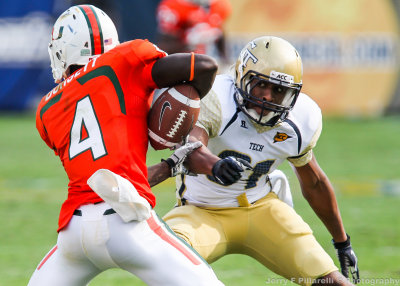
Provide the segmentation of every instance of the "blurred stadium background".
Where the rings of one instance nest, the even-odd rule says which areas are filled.
[[[365,116],[379,116],[388,112],[396,112],[400,107],[399,76],[399,22],[400,0],[351,0],[322,1],[318,0],[231,0],[233,11],[225,26],[226,30],[228,54],[233,61],[244,44],[256,36],[268,34],[284,37],[294,44],[302,56],[304,64],[304,91],[309,93],[320,104],[326,115]],[[0,5],[0,34],[1,38],[0,53],[0,110],[28,110],[35,106],[37,100],[53,86],[47,52],[47,45],[52,25],[56,17],[71,4],[90,2],[105,10],[115,22],[120,33],[121,41],[137,38],[147,38],[152,41],[156,41],[156,29],[155,10],[159,0],[140,1],[136,0],[69,1],[53,0],[32,1],[24,0],[14,1],[2,1]]]
[[[325,128],[316,151],[322,165],[335,184],[345,223],[354,240],[354,245],[360,259],[361,274],[369,279],[386,278],[398,279],[392,285],[400,285],[400,162],[400,107],[399,46],[400,0],[331,0],[231,0],[233,12],[225,26],[228,54],[233,63],[244,44],[256,36],[268,34],[282,37],[292,42],[301,54],[304,65],[303,91],[309,94],[321,107],[325,116]],[[59,208],[65,196],[66,179],[61,166],[36,134],[33,114],[38,100],[54,86],[47,51],[52,24],[58,15],[71,5],[85,3],[94,4],[107,12],[117,25],[121,42],[140,37],[156,42],[156,29],[155,10],[159,0],[118,0],[88,1],[38,0],[0,1],[0,210],[0,285],[25,285],[36,265],[56,240],[55,229]],[[274,283],[267,279],[275,276],[256,263],[246,258],[232,255],[212,265],[227,285],[282,285],[282,280]],[[294,175],[287,164],[284,169],[293,183],[296,207],[313,228],[319,241],[334,256],[329,235],[301,197]],[[155,189],[160,214],[164,214],[174,203],[173,181],[168,181]],[[91,285],[131,285],[132,279],[129,275],[112,272],[94,281]],[[150,152],[149,163],[156,163],[165,153]],[[372,280],[362,284],[385,284]],[[216,55],[211,47],[208,53]],[[135,285],[143,285],[134,279]]]

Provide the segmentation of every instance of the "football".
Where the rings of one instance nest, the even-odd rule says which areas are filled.
[[[180,84],[164,90],[154,102],[148,114],[148,124],[149,140],[152,147],[156,150],[160,150],[173,147],[182,142],[192,129],[198,118],[200,110],[200,98],[197,90],[188,84]]]

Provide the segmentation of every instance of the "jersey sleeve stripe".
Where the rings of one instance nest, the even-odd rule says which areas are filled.
[[[308,153],[303,153],[305,154],[302,154],[295,156],[288,157],[288,159],[298,159],[306,155]]]
[[[97,77],[101,76],[105,76],[110,80],[113,85],[119,101],[121,112],[126,115],[126,108],[124,94],[120,83],[116,74],[113,69],[109,66],[101,66],[86,74],[77,79],[78,82],[82,85],[91,80]]]
[[[61,93],[52,98],[41,108],[40,113],[40,119],[42,119],[43,115],[47,110],[61,99],[62,93],[61,91]]]

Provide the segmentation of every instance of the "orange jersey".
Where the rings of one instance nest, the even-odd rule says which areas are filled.
[[[222,31],[223,24],[231,13],[231,5],[229,0],[210,0],[210,6],[207,8],[200,6],[187,0],[162,0],[157,9],[157,18],[159,26],[159,30],[161,33],[174,35],[181,39],[182,42],[186,42],[186,39],[188,30],[201,23],[207,24],[208,28],[217,28]]]
[[[75,209],[84,204],[99,202],[103,200],[87,185],[87,179],[97,170],[102,168],[110,170],[129,180],[136,188],[140,195],[147,199],[154,208],[155,202],[155,197],[151,191],[147,178],[146,156],[148,145],[147,115],[150,107],[149,98],[157,87],[151,76],[152,67],[156,60],[167,55],[147,40],[135,40],[121,44],[110,51],[94,59],[61,83],[44,97],[39,104],[36,115],[36,125],[41,137],[46,143],[60,158],[69,179],[67,200],[63,203],[60,214],[58,231],[67,225]]]

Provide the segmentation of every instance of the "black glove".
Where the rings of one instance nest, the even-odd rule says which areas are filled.
[[[225,186],[230,185],[238,181],[241,177],[241,173],[245,170],[251,170],[252,168],[250,164],[246,160],[239,158],[234,157],[230,156],[216,162],[212,169],[212,173],[217,182]]]
[[[343,242],[336,243],[332,238],[332,242],[336,251],[337,256],[339,261],[342,274],[347,278],[349,278],[349,271],[351,274],[354,285],[360,282],[360,279],[358,265],[358,260],[351,246],[350,240],[350,236],[347,234],[347,240]]]

